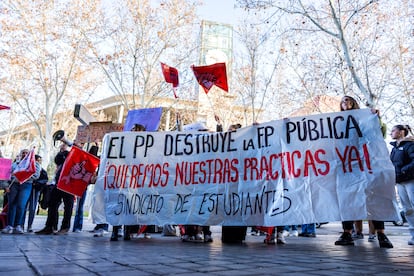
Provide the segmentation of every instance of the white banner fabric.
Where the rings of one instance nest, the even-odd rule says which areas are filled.
[[[378,118],[368,109],[331,113],[278,120],[243,128],[233,132],[118,132],[105,134],[98,177],[94,191],[93,217],[94,223],[109,223],[113,225],[154,225],[177,224],[220,225],[254,225],[269,226],[367,219],[390,221],[397,220],[394,167],[390,161],[388,151],[380,129]]]

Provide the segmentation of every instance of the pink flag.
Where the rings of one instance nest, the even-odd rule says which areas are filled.
[[[11,171],[12,161],[11,159],[1,158],[0,159],[0,180],[10,180],[11,175]]]
[[[93,176],[99,164],[99,158],[75,146],[74,146],[69,153],[63,165],[62,171],[57,185],[58,189],[62,190],[68,193],[78,196],[82,196],[87,187],[91,182]]]
[[[191,67],[198,82],[203,88],[206,94],[207,94],[213,85],[215,85],[220,88],[227,92],[228,92],[227,76],[226,71],[226,67],[225,63],[216,63],[211,65],[205,66],[191,66]]]
[[[34,147],[25,157],[24,159],[20,161],[16,168],[14,169],[13,174],[15,177],[20,183],[21,184],[25,182],[36,172]]]

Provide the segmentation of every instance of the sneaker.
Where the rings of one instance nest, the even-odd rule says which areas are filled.
[[[375,242],[376,240],[376,235],[372,234],[369,234],[368,241],[371,242]]]
[[[284,237],[282,232],[278,232],[280,233],[277,233],[276,243],[279,244],[286,244],[286,242],[285,237]]]
[[[144,238],[147,239],[151,239],[151,235],[148,233],[144,233]]]
[[[213,242],[213,240],[211,236],[212,235],[205,235],[204,238],[204,242]]]
[[[76,229],[72,232],[77,233],[81,233],[83,231],[79,229]]]
[[[294,237],[298,237],[299,234],[297,230],[292,230],[291,232],[290,230],[289,236]]]
[[[184,242],[189,241],[190,238],[189,235],[183,235],[181,238],[182,241]]]
[[[104,231],[105,233],[104,229],[99,229],[96,231],[95,232],[93,236],[94,237],[103,237],[104,235]]]
[[[33,231],[31,227],[28,227],[27,231],[28,233],[32,233]]]
[[[285,237],[289,236],[289,231],[285,230],[283,230],[282,235]]]
[[[196,234],[195,239],[197,241],[202,241],[203,240],[203,236],[200,234]]]
[[[355,239],[363,239],[364,237],[363,233],[359,232],[360,233],[354,233],[353,232],[352,237],[355,241]]]
[[[335,245],[354,245],[354,240],[352,238],[351,234],[347,232],[344,232],[339,238],[336,242],[335,240]]]
[[[13,229],[13,234],[23,234],[24,232],[23,228],[19,225],[18,224],[14,230]]]
[[[378,239],[380,247],[381,248],[393,248],[393,245],[392,244],[385,234],[381,233],[378,233]]]
[[[3,234],[12,234],[14,230],[15,229],[11,226],[9,225],[5,227],[2,231]]]
[[[414,238],[413,238],[408,241],[408,245],[414,245]]]

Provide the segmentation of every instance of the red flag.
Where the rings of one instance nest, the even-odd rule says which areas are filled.
[[[68,193],[78,196],[82,196],[87,187],[90,183],[93,176],[99,164],[99,158],[75,146],[73,146],[66,159],[63,165],[62,171],[57,185],[58,189],[62,190]]]
[[[15,177],[19,182],[21,184],[25,182],[36,172],[34,147],[24,158],[24,159],[20,161],[16,168],[14,169],[13,173]]]
[[[226,71],[226,67],[225,63],[214,63],[216,64],[205,66],[191,66],[191,67],[198,82],[203,88],[206,95],[213,85],[215,85],[220,88],[227,92],[228,92],[228,88]]]
[[[178,70],[175,68],[169,66],[161,62],[161,66],[164,77],[166,82],[168,83],[172,83],[173,87],[174,95],[175,98],[178,98],[176,94],[176,87],[178,87],[179,83],[179,81]]]
[[[3,105],[0,104],[0,110],[6,109],[6,110],[10,109],[10,107]]]

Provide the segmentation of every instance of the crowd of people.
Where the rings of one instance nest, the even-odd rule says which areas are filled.
[[[34,232],[39,235],[66,234],[70,231],[72,215],[76,196],[56,188],[65,160],[69,152],[69,144],[62,142],[60,149],[54,159],[56,170],[52,179],[48,177],[47,172],[41,166],[42,157],[36,154],[36,170],[30,178],[21,184],[12,173],[11,180],[2,186],[5,192],[4,206],[8,206],[7,217],[7,223],[2,230],[2,234],[21,234],[25,232],[33,232],[32,226],[38,206],[40,191],[46,184],[55,186],[50,191],[50,197],[47,210],[47,218],[44,228]],[[412,130],[408,125],[396,125],[391,129],[392,147],[390,158],[395,168],[396,181],[389,185],[396,185],[399,198],[404,209],[410,235],[409,245],[414,245],[414,138]],[[285,244],[287,236],[295,237],[316,238],[316,222],[302,225],[290,225],[270,227],[252,226],[253,233],[266,235],[264,242],[270,244]],[[213,242],[210,227],[205,225],[179,225],[178,227],[182,241]],[[335,244],[341,246],[354,245],[354,240],[364,238],[362,225],[363,221],[342,221],[342,233]],[[110,241],[117,241],[119,236],[123,236],[125,240],[130,240],[134,234],[142,233],[148,236],[154,226],[140,225],[113,225]],[[380,248],[393,248],[393,245],[385,234],[384,221],[374,221],[368,221],[369,229],[369,241],[378,241]],[[245,240],[247,226],[222,226],[222,243],[241,243]],[[82,231],[83,213],[83,207],[86,195],[86,190],[82,197],[77,198],[76,212],[72,232],[77,233]],[[346,111],[359,109],[359,105],[355,99],[349,96],[344,96],[340,104],[340,111]],[[16,167],[29,153],[29,149],[22,149],[12,164],[11,171],[13,172]],[[91,231],[97,236],[101,236],[108,231],[108,224],[99,224]],[[379,117],[379,126],[385,138],[386,132],[386,126],[381,121],[379,111],[374,109],[370,110]],[[58,228],[59,216],[59,208],[63,201],[64,207],[64,212],[60,228]],[[241,128],[240,124],[229,125],[228,132],[235,131]],[[222,132],[223,128],[219,117],[215,116],[217,123],[217,131]],[[145,127],[136,124],[131,131],[145,131]],[[96,145],[88,150],[97,157],[98,149]],[[177,129],[182,131],[180,120],[177,116]],[[205,127],[198,127],[197,131],[207,131]],[[28,211],[27,228],[25,224],[27,210]],[[123,227],[123,234],[119,233]],[[301,227],[301,234],[297,231]]]

